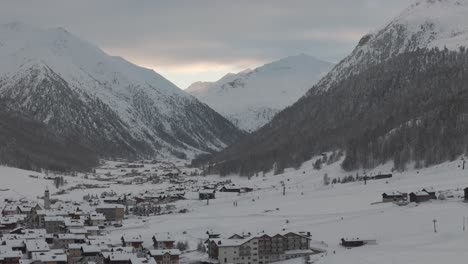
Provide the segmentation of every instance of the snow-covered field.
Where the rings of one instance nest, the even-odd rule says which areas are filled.
[[[255,233],[264,231],[274,233],[284,229],[292,231],[311,231],[314,241],[322,241],[328,245],[328,252],[321,258],[320,263],[336,264],[347,263],[449,263],[462,262],[468,258],[468,232],[463,232],[463,217],[468,217],[468,203],[463,202],[463,188],[468,187],[468,170],[460,169],[461,161],[449,162],[419,171],[412,169],[403,173],[395,173],[391,179],[370,181],[365,185],[361,182],[324,186],[322,182],[324,173],[328,174],[331,178],[349,175],[341,170],[337,162],[318,171],[312,170],[312,161],[303,165],[302,169],[288,171],[281,175],[270,175],[254,177],[250,179],[232,176],[232,181],[238,185],[259,188],[253,192],[239,195],[230,193],[216,193],[217,197],[207,205],[205,201],[198,201],[195,195],[188,194],[188,199],[176,203],[177,209],[188,208],[190,213],[163,215],[140,219],[133,217],[124,221],[123,228],[111,230],[109,234],[114,241],[118,241],[122,234],[138,234],[143,236],[146,246],[150,246],[152,234],[169,232],[179,241],[189,240],[192,249],[200,239],[206,239],[206,231],[214,231],[226,236],[236,233],[249,232]],[[0,172],[2,190],[9,187],[10,191],[0,192],[1,198],[13,195],[22,195],[32,198],[42,193],[46,185],[53,189],[50,181],[28,178],[31,172],[1,167]],[[456,196],[445,200],[435,200],[417,205],[400,206],[390,203],[373,203],[381,201],[381,193],[396,191],[409,192],[421,190],[423,188],[439,191],[451,190]],[[370,245],[359,248],[346,249],[339,246],[339,239],[343,237],[370,237],[377,238],[377,245]],[[123,186],[115,185],[110,188],[117,192],[127,192],[144,188],[158,188],[158,185],[141,185]],[[388,164],[372,170],[375,173],[387,173],[392,165]],[[81,190],[63,197],[80,199],[86,191]],[[206,177],[196,176],[201,180],[220,179],[215,175]],[[282,180],[286,186],[286,195],[283,196],[281,184]],[[437,220],[437,234],[433,229],[433,219]],[[238,201],[238,207],[233,206],[234,201]],[[94,189],[87,192],[99,191]]]

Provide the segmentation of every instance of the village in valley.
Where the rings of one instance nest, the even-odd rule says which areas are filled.
[[[195,263],[216,264],[323,263],[329,259],[352,257],[361,249],[370,250],[392,242],[392,232],[404,225],[403,230],[423,227],[425,236],[438,233],[437,227],[446,232],[449,225],[443,218],[444,213],[422,220],[427,214],[410,214],[425,207],[430,211],[442,209],[456,210],[467,206],[468,188],[460,183],[465,182],[464,169],[457,160],[431,169],[415,170],[405,173],[381,173],[392,170],[384,166],[368,172],[358,172],[354,175],[342,175],[338,163],[328,164],[318,171],[313,160],[297,170],[288,170],[281,174],[254,175],[250,177],[205,175],[201,169],[191,167],[182,161],[155,161],[121,162],[103,161],[100,166],[89,173],[77,173],[63,174],[46,171],[39,173],[2,167],[12,176],[6,179],[1,191],[0,246],[0,263],[147,263],[170,264]],[[429,177],[451,169],[458,172],[442,183],[439,177]],[[425,175],[427,182],[421,185],[415,178]],[[319,207],[326,200],[330,207]],[[458,212],[463,219],[463,233],[465,228],[463,212]],[[385,225],[391,228],[383,230]]]

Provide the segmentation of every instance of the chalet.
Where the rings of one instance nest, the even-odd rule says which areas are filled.
[[[204,200],[215,199],[215,191],[213,190],[211,191],[199,191],[199,200]]]
[[[44,219],[44,228],[46,229],[47,233],[55,234],[56,233],[63,233],[64,231],[64,218],[61,216],[45,216]]]
[[[92,226],[96,226],[101,227],[99,226],[104,226],[106,219],[104,215],[100,213],[90,213],[87,220],[87,224]]]
[[[179,262],[180,250],[176,249],[161,249],[157,250],[150,250],[149,255],[159,264],[179,264]]]
[[[426,189],[422,189],[422,192],[426,192],[431,198],[432,199],[437,200],[436,192],[432,191],[427,191]]]
[[[10,248],[14,251],[19,251],[23,253],[26,253],[26,246],[23,239],[9,239],[5,241],[1,244]]]
[[[152,237],[153,243],[153,247],[156,249],[173,249],[174,247],[175,239],[174,239],[168,234],[164,235],[155,235]]]
[[[100,255],[102,251],[106,250],[106,247],[103,247],[95,245],[82,245],[80,249],[80,255],[82,263],[97,262]]]
[[[101,233],[100,228],[97,226],[85,226],[84,229],[85,229],[87,233],[85,234],[88,236],[99,236]]]
[[[53,243],[56,247],[63,248],[67,247],[70,244],[80,244],[85,243],[86,239],[85,235],[77,234],[56,234],[54,238],[54,242]]]
[[[17,205],[7,205],[3,208],[2,213],[2,215],[5,216],[10,215],[14,215],[19,214],[18,208]]]
[[[241,193],[252,192],[253,190],[253,188],[247,187],[230,187],[222,186],[219,191],[222,192],[228,192]]]
[[[382,196],[382,202],[394,202],[407,200],[408,193],[393,192],[391,193],[383,193]]]
[[[24,241],[26,250],[26,253],[30,259],[33,255],[35,253],[42,253],[50,251],[49,245],[48,245],[44,239],[29,239],[31,240],[26,240]]]
[[[18,218],[11,216],[9,217],[4,217],[0,219],[0,234],[7,233],[17,228],[18,226],[18,222],[19,222]]]
[[[341,245],[344,247],[350,248],[351,247],[359,247],[365,245],[364,241],[363,240],[355,239],[346,239],[342,238],[341,241]]]
[[[376,244],[376,240],[372,238],[342,238],[340,243],[342,246],[347,248],[358,247],[366,245],[374,245]]]
[[[48,252],[39,252],[33,253],[32,257],[31,258],[33,261],[33,263],[37,263],[37,262],[45,264],[64,264],[68,263],[67,258],[67,256],[63,250],[59,249],[55,249]]]
[[[25,204],[23,205],[19,205],[17,206],[17,210],[18,214],[23,214],[29,216],[30,216],[32,211],[37,210],[41,210],[41,208],[39,204]]]
[[[431,195],[426,192],[413,192],[409,194],[409,196],[410,202],[414,202],[419,203],[427,201],[431,199]]]
[[[113,248],[108,252],[101,252],[100,256],[99,257],[99,263],[110,264],[127,264],[138,263],[137,260],[137,254],[135,253],[135,249],[132,247],[116,247],[118,248]]]
[[[16,251],[12,250],[9,248],[4,246],[0,246],[0,263],[11,264],[19,264],[21,259],[23,255],[21,251]],[[4,247],[3,249],[1,248]]]
[[[82,249],[81,251],[82,246],[87,246],[87,244],[70,244],[65,248],[67,249],[68,261],[70,263],[76,263],[80,262],[82,255]]]
[[[114,222],[121,223],[124,217],[125,212],[125,208],[123,205],[117,204],[103,204],[96,208],[96,212],[101,214],[105,216],[107,222]]]
[[[121,237],[122,245],[125,247],[132,247],[136,249],[138,249],[142,248],[143,242],[141,235],[135,236],[131,236],[125,235]]]

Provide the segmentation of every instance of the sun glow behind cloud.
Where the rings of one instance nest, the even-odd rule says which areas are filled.
[[[304,53],[336,63],[352,50],[363,35],[383,25],[408,5],[408,0],[355,0],[351,1],[339,0],[295,0],[221,1],[211,0],[189,1],[173,0],[169,1],[151,0],[136,1],[118,0],[84,0],[76,1],[42,0],[40,1],[10,1],[2,4],[0,11],[0,23],[19,21],[41,27],[63,27],[78,36],[98,46],[110,54],[120,56],[135,64],[153,69],[183,89],[195,81],[214,81],[230,72],[237,72],[285,57]],[[35,10],[26,14],[23,10]],[[108,12],[111,5],[113,12]]]
[[[164,57],[157,59],[146,58],[136,55],[131,50],[109,49],[104,49],[107,53],[119,56],[139,66],[151,69],[160,74],[175,84],[181,89],[185,89],[196,81],[206,81],[211,82],[216,81],[228,73],[236,73],[249,68],[256,68],[270,61],[267,59],[242,59],[222,61],[220,60],[204,61],[196,62],[175,60],[171,62],[170,58],[165,59]]]

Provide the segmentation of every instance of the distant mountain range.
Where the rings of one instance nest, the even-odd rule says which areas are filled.
[[[0,26],[0,98],[10,112],[25,115],[32,121],[44,124],[47,130],[57,136],[91,151],[101,158],[174,157],[189,158],[201,153],[218,151],[237,140],[243,133],[223,117],[207,106],[183,91],[154,71],[136,66],[119,57],[110,56],[95,46],[71,34],[63,28],[41,29],[18,23],[11,23]]]
[[[403,170],[412,161],[416,167],[427,166],[456,158],[468,150],[468,53],[465,48],[468,44],[468,0],[425,0],[413,4],[384,27],[363,37],[351,54],[338,64],[297,102],[276,115],[270,123],[211,158],[211,168],[221,174],[238,173],[250,175],[257,172],[273,170],[280,172],[287,167],[297,167],[310,158],[327,151],[344,151],[347,155],[342,165],[343,169],[371,168],[386,162],[393,161],[395,170]]]
[[[296,101],[322,77],[332,69],[334,64],[320,60],[308,55],[302,54],[285,58],[264,65],[253,70],[248,69],[236,74],[228,74],[216,82],[196,82],[185,90],[224,116],[241,129],[245,131],[251,132],[256,130],[271,120],[275,114]]]

